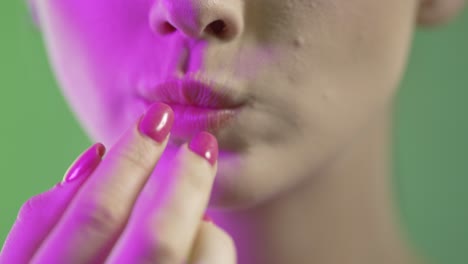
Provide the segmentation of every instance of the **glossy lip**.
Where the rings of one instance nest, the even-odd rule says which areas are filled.
[[[155,102],[162,102],[168,104],[174,111],[175,115],[175,119],[173,127],[171,131],[171,140],[180,143],[190,140],[195,134],[201,131],[207,131],[216,135],[218,130],[232,124],[246,103],[244,99],[234,95],[234,91],[226,87],[212,85],[191,79],[173,79],[159,84],[153,87],[139,87],[141,88],[137,96],[148,106]]]

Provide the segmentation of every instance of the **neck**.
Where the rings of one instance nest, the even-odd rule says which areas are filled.
[[[249,210],[230,212],[210,212],[216,223],[230,233],[235,241],[238,252],[238,260],[240,264],[266,263],[272,264],[287,263],[320,263],[324,264],[341,263],[354,264],[389,263],[418,263],[412,255],[406,243],[407,239],[401,230],[392,187],[391,166],[391,110],[367,126],[356,140],[320,170],[319,174],[311,176],[306,183],[302,183],[292,190]]]

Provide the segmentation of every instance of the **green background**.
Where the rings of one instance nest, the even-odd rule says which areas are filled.
[[[395,173],[394,180],[402,217],[413,243],[436,263],[468,263],[468,73],[468,12],[464,12],[456,21],[434,31],[417,31],[408,70],[398,95],[395,119]],[[0,240],[2,244],[21,204],[29,197],[47,189],[57,182],[77,155],[91,144],[77,122],[64,100],[56,84],[48,64],[39,32],[32,24],[25,7],[21,1],[2,1],[0,20],[1,33],[0,48],[0,114],[1,126],[0,149]]]

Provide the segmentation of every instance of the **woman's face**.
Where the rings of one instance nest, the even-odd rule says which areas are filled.
[[[201,91],[199,82],[205,83],[215,92],[231,91],[232,101],[242,105],[234,110],[209,110],[208,115],[218,116],[207,121],[205,116],[184,107],[176,111],[176,126],[180,130],[172,135],[171,147],[175,147],[198,131],[207,129],[217,136],[220,147],[220,159],[211,205],[228,207],[247,206],[276,195],[312,176],[325,161],[344,149],[347,143],[363,131],[367,122],[383,113],[391,101],[402,74],[414,24],[417,1],[400,0],[388,1],[361,0],[88,0],[37,0],[39,19],[54,70],[66,97],[86,131],[97,141],[110,145],[140,116],[151,101],[169,100],[178,94],[188,96],[191,103],[220,103],[216,108],[229,108],[227,103],[210,97],[212,92]],[[149,91],[158,92],[164,89],[175,94],[163,100]],[[169,85],[159,86],[169,80]],[[192,98],[193,93],[203,93]]]

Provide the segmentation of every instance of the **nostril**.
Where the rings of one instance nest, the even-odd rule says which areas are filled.
[[[221,36],[225,34],[227,28],[225,22],[221,20],[216,20],[209,24],[207,28],[208,31],[217,36]]]
[[[176,31],[176,28],[168,22],[166,21],[159,25],[158,31],[162,34],[168,34],[172,33]]]

